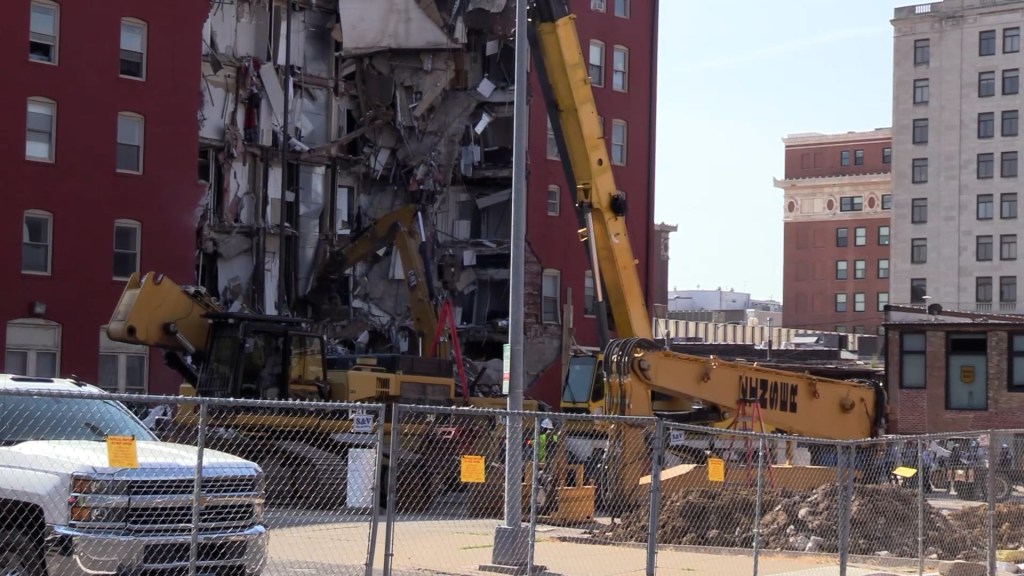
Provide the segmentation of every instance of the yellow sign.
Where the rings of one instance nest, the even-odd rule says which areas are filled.
[[[485,482],[485,460],[483,456],[475,455],[462,455],[460,461],[460,480],[464,483],[481,483]]]
[[[113,468],[138,468],[137,448],[134,436],[107,436],[106,438],[108,461],[108,465]]]
[[[892,473],[897,476],[908,479],[912,477],[917,473],[916,469],[909,467],[901,466],[893,470]]]
[[[725,478],[725,464],[724,460],[717,458],[709,458],[707,462],[708,476],[708,480],[712,482],[724,482]]]
[[[960,378],[962,383],[969,384],[973,384],[975,380],[975,371],[973,365],[965,365],[960,367]]]

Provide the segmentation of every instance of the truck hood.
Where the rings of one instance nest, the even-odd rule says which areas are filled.
[[[30,441],[0,449],[0,464],[19,468],[23,467],[39,470],[47,468],[54,472],[111,472],[116,470],[108,466],[107,447],[105,442],[87,441]],[[195,468],[199,448],[193,446],[155,441],[138,441],[137,446],[137,458],[140,469],[154,469]],[[255,464],[244,459],[222,452],[206,449],[203,454],[204,471],[211,472],[218,468],[231,468],[236,474],[243,469],[257,469]]]

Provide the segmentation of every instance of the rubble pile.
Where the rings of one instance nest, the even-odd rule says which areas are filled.
[[[674,493],[662,500],[657,541],[662,544],[746,548],[752,548],[756,493],[753,488],[737,487],[726,490],[694,489]],[[837,486],[830,483],[808,493],[766,488],[762,497],[761,547],[765,550],[838,553],[840,502]],[[854,555],[878,555],[915,558],[918,553],[918,501],[916,492],[888,485],[855,485],[850,515],[850,553]],[[945,514],[925,502],[924,553],[926,557],[941,560],[983,561],[986,556],[986,506],[974,506]],[[1004,549],[1024,549],[1024,534],[1018,528],[1024,517],[1024,504],[1000,504],[996,516],[997,548]],[[646,542],[649,515],[645,506],[623,516],[621,522],[603,530],[595,536],[615,541]]]
[[[1016,550],[1024,548],[1024,534],[1021,530],[1021,525],[1024,521],[1024,505],[1017,503],[1003,503],[996,505],[994,522],[996,542],[996,549],[1001,550]],[[949,519],[958,528],[958,538],[972,542],[986,542],[988,528],[987,517],[987,505],[969,507],[949,512]]]
[[[916,557],[918,552],[918,504],[916,492],[888,485],[855,485],[850,515],[850,553],[856,555],[874,555],[883,553],[898,557]],[[833,553],[838,552],[840,510],[839,493],[835,485],[823,485],[808,495],[798,495],[785,500],[763,517],[761,524],[763,545],[767,549]],[[955,525],[939,511],[926,504],[924,540],[926,556],[934,555],[940,559],[980,560],[984,553],[984,541],[969,540],[961,536]]]
[[[726,547],[743,547],[752,548],[756,501],[756,492],[754,488],[739,487],[724,491],[703,488],[677,492],[662,501],[659,518],[658,541],[665,544]],[[648,512],[647,507],[642,507],[623,516],[621,523],[613,526],[601,535],[611,540],[635,542],[647,542]],[[762,498],[762,515],[771,510],[785,497],[777,491],[765,491]]]

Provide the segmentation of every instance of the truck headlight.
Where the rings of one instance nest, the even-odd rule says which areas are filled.
[[[122,480],[95,478],[84,476],[75,476],[72,480],[72,494],[87,495],[85,494],[108,495],[125,495],[127,492],[127,483]]]
[[[72,497],[69,502],[70,504],[70,519],[74,522],[102,524],[116,524],[125,522],[125,513],[126,509],[121,507],[105,507],[89,506],[79,503],[78,498]]]

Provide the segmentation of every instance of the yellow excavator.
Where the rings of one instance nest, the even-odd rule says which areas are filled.
[[[379,354],[327,356],[326,339],[315,320],[263,315],[246,308],[229,312],[201,287],[179,285],[161,274],[151,272],[141,276],[136,273],[129,279],[107,327],[109,339],[163,349],[166,363],[182,375],[181,395],[221,398],[282,399],[341,402],[372,402],[446,406],[459,403],[479,407],[498,407],[505,399],[469,396],[465,381],[457,388],[449,352],[454,333],[438,342],[436,350],[420,345],[421,355]],[[355,416],[346,410],[328,410],[286,414],[275,411],[237,408],[210,413],[210,425],[233,430],[230,443],[218,447],[257,461],[269,474],[270,501],[295,503],[296,497],[336,503],[344,502],[347,452],[358,444],[351,441]],[[404,206],[378,219],[344,246],[331,252],[316,270],[308,303],[323,321],[324,311],[318,308],[330,295],[329,284],[357,263],[368,260],[381,249],[393,244],[401,255],[414,327],[421,339],[435,336],[438,323],[430,281],[412,226],[418,214],[415,206]],[[429,484],[422,481],[433,470],[417,454],[417,445],[422,441],[433,455],[447,449],[445,442],[460,445],[473,436],[455,426],[432,423],[430,427],[403,426],[403,450],[411,461],[402,465],[401,485],[421,491],[399,502],[424,507],[432,502],[436,486],[448,484],[445,478]],[[184,406],[173,415],[174,429],[180,433],[194,434],[198,416],[194,406]],[[309,490],[292,489],[299,479],[316,484]],[[528,403],[529,409],[538,409],[536,401]],[[391,454],[385,454],[385,464],[389,466]],[[296,502],[310,507],[316,502]]]
[[[551,123],[580,223],[580,238],[584,241],[595,279],[598,321],[605,321],[607,304],[618,339],[608,340],[601,354],[571,356],[562,398],[563,411],[628,416],[651,416],[723,427],[735,427],[739,412],[760,413],[755,430],[829,439],[863,439],[884,433],[887,407],[884,390],[878,383],[836,380],[667,351],[654,341],[651,322],[641,286],[625,220],[627,197],[616,184],[576,26],[564,0],[536,0],[531,3],[531,47]],[[606,435],[596,439],[591,431],[581,434],[571,449],[581,461],[600,455],[604,461],[600,490],[606,502],[641,504],[647,495],[640,479],[651,473],[649,440],[639,428],[622,425],[605,426]],[[829,468],[777,466],[773,470],[775,485],[825,483],[834,479],[835,471]],[[700,465],[687,464],[686,473],[701,476]],[[668,474],[677,477],[683,472],[675,470]]]

